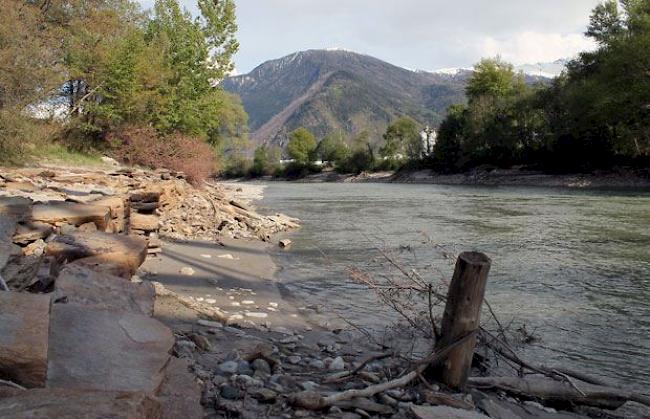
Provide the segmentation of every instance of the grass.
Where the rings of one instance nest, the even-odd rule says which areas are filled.
[[[99,154],[84,153],[70,150],[66,147],[60,144],[51,143],[42,146],[33,151],[31,159],[43,163],[60,164],[70,166],[90,166],[92,167],[104,165]]]

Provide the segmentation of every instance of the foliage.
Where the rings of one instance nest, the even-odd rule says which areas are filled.
[[[389,126],[384,136],[385,143],[380,150],[380,155],[386,159],[393,160],[401,160],[406,157],[412,159],[417,159],[421,158],[422,152],[422,143],[420,139],[420,129],[417,122],[411,118],[407,117],[402,117]]]
[[[349,156],[350,150],[348,146],[345,142],[344,134],[341,130],[327,135],[321,140],[316,149],[316,155],[321,161],[333,164],[343,161]]]
[[[252,169],[251,170],[251,175],[255,177],[260,176],[268,176],[276,174],[280,169],[281,151],[280,147],[263,145],[258,147],[255,151]]]
[[[289,141],[287,145],[287,151],[289,156],[297,162],[302,164],[306,164],[313,160],[314,154],[316,150],[317,146],[316,140],[313,134],[304,128],[298,128],[297,130],[293,131],[289,134]]]
[[[108,141],[111,147],[111,154],[118,159],[132,165],[139,165],[155,169],[164,168],[185,173],[189,182],[199,184],[208,177],[216,172],[218,168],[214,150],[206,143],[193,137],[178,133],[168,134],[162,134],[150,127],[145,128],[127,127],[109,134]]]
[[[468,105],[450,108],[445,121],[441,124],[438,144],[430,163],[432,168],[445,171],[462,170],[483,164],[494,164],[504,166],[523,164],[550,170],[571,171],[588,171],[620,164],[646,164],[650,151],[650,77],[650,2],[646,0],[626,0],[619,3],[609,0],[597,6],[593,11],[586,34],[599,44],[598,50],[583,53],[568,65],[568,70],[548,87],[526,87],[511,67],[498,59],[484,60],[476,66],[476,70],[467,87]]]

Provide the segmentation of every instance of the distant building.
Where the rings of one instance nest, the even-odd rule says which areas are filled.
[[[427,157],[432,155],[437,141],[438,134],[436,130],[428,126],[427,125],[420,134],[422,142],[423,157]]]

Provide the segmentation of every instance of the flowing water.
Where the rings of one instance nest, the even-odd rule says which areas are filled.
[[[395,315],[378,304],[373,294],[350,279],[345,269],[354,265],[379,276],[388,273],[376,247],[390,248],[411,267],[432,279],[451,276],[453,265],[443,260],[435,244],[452,251],[478,250],[487,253],[493,260],[486,297],[504,324],[513,321],[514,329],[522,324],[542,340],[525,349],[524,355],[546,364],[562,364],[623,384],[648,390],[650,386],[650,192],[571,191],[562,189],[473,187],[387,184],[319,184],[269,183],[260,207],[281,212],[303,219],[303,228],[290,236],[294,243],[290,251],[276,253],[276,260],[282,268],[281,279],[289,290],[308,304],[318,304],[365,327],[375,328],[395,320]]]

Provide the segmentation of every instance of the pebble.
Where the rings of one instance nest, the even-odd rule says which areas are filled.
[[[259,372],[270,375],[271,373],[271,368],[269,364],[266,360],[259,358],[252,363],[252,365],[253,369],[257,372]]]
[[[268,304],[270,307],[277,308],[279,307],[279,304],[275,302],[269,302]]]
[[[204,301],[208,304],[209,304],[213,305],[217,303],[217,300],[213,299],[207,299]]]
[[[302,382],[300,385],[303,390],[306,391],[315,391],[319,386],[320,385],[312,381],[305,381],[307,382]]]
[[[261,387],[265,386],[264,385],[263,381],[255,379],[253,377],[246,375],[237,375],[232,377],[232,380],[236,383],[246,388]]]
[[[229,400],[236,400],[240,398],[241,397],[241,393],[239,389],[233,386],[229,385],[226,385],[221,388],[220,394],[221,396],[222,397]]]
[[[238,374],[250,376],[254,374],[254,371],[249,362],[245,361],[240,361],[238,368]]]
[[[309,362],[309,366],[312,368],[316,369],[321,370],[325,368],[325,364],[323,361],[316,359],[314,359]]]
[[[241,304],[246,305],[254,305],[255,303],[255,301],[251,300],[245,300],[241,302]]]
[[[191,276],[195,274],[195,270],[190,267],[183,267],[180,271],[180,272],[182,275]]]
[[[219,365],[218,368],[219,372],[223,373],[224,374],[236,374],[239,368],[239,363],[235,361],[228,361]]]
[[[247,316],[245,317],[258,318],[262,318],[260,319],[266,318],[268,317],[268,313],[256,312],[249,312],[245,314]]]
[[[300,363],[302,359],[300,356],[294,355],[293,356],[289,356],[287,359],[288,362],[293,365],[296,365]]]
[[[329,366],[329,370],[337,372],[346,370],[345,369],[345,363],[342,357],[336,357],[331,363]]]
[[[208,259],[212,258],[212,256],[208,254],[202,254],[201,257],[204,258]]]
[[[274,403],[277,398],[277,393],[272,390],[264,388],[257,389],[251,390],[250,395],[254,398],[262,403]]]
[[[228,324],[236,323],[236,322],[244,320],[244,316],[240,314],[236,314],[231,316],[230,316],[227,321]]]
[[[230,254],[222,254],[224,255],[220,255],[217,257],[221,259],[234,260],[234,257]]]
[[[238,307],[242,305],[238,302],[234,301],[232,303],[231,301],[231,306]]]

